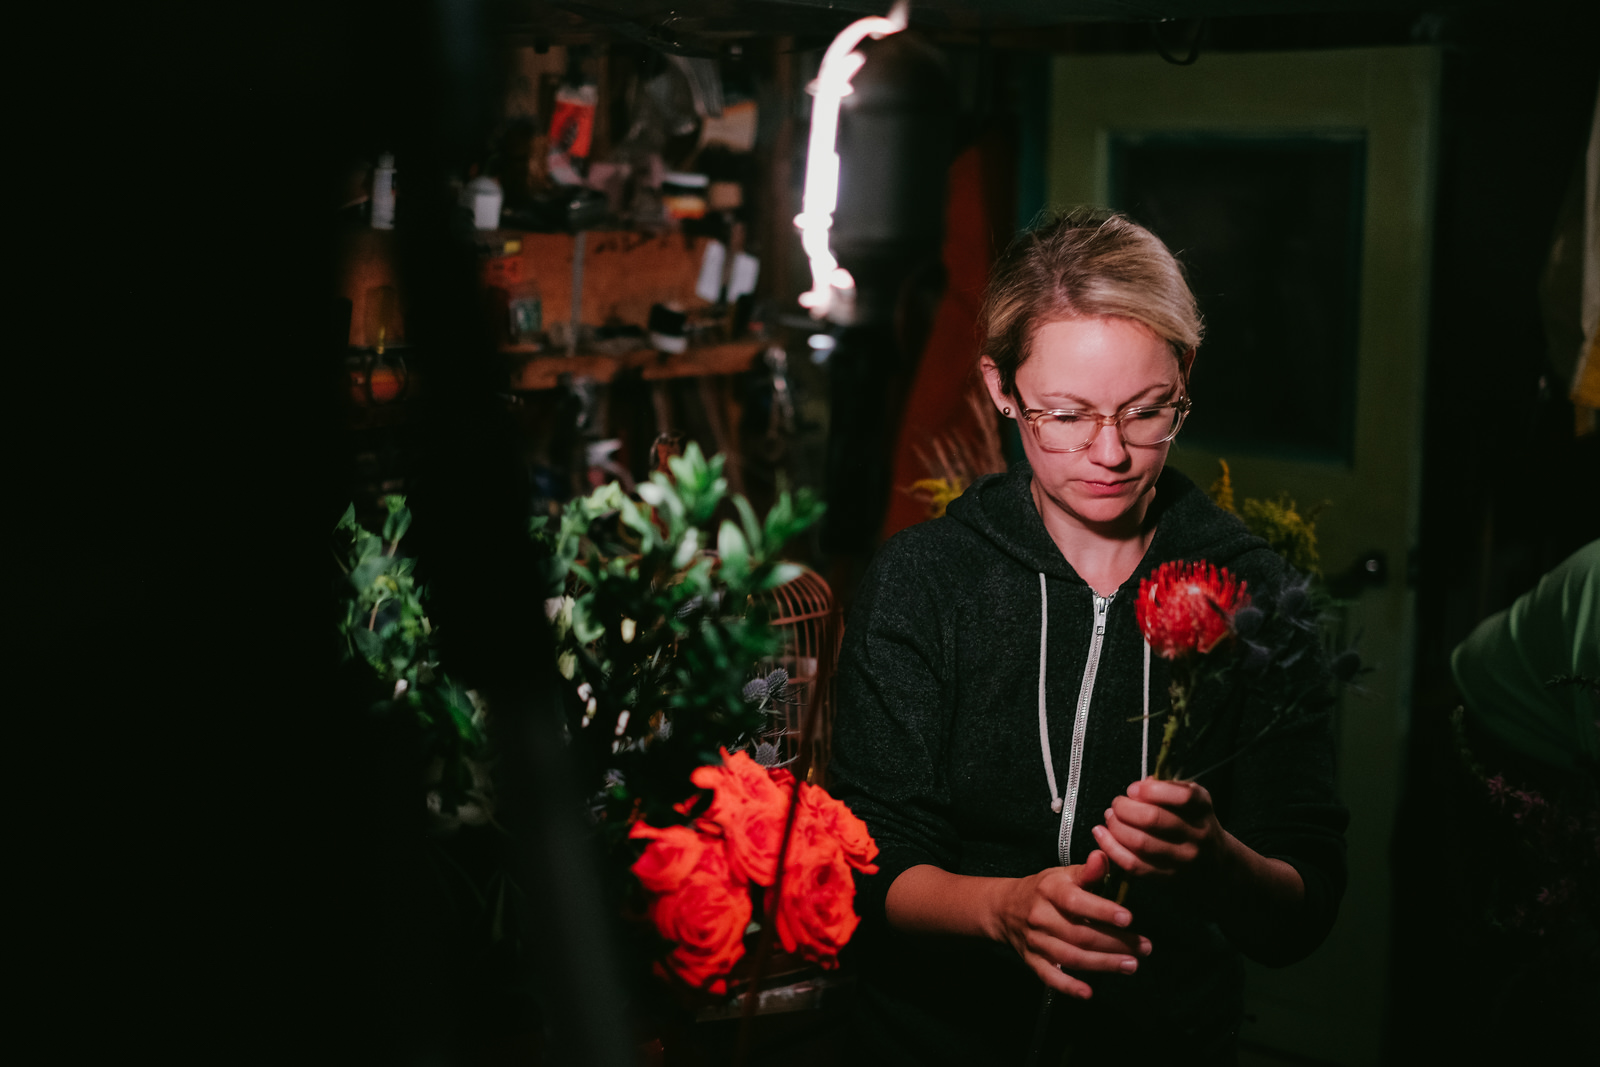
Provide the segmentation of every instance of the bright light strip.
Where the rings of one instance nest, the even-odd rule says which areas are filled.
[[[843,29],[827,49],[811,89],[814,95],[807,158],[806,177],[801,214],[794,219],[811,269],[813,287],[798,299],[817,318],[826,317],[839,295],[853,291],[855,283],[847,271],[839,267],[828,241],[837,198],[840,161],[835,148],[841,98],[852,91],[851,80],[865,62],[865,57],[854,49],[866,38],[879,39],[907,28],[909,0],[896,0],[888,16],[862,18]]]

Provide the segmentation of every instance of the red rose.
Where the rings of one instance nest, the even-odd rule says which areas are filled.
[[[630,837],[652,839],[632,869],[652,895],[649,914],[660,935],[675,946],[659,968],[670,972],[692,986],[720,994],[726,991],[726,976],[744,953],[744,936],[751,920],[752,904],[747,881],[731,871],[723,841],[682,825],[658,829],[640,822],[630,832]]]
[[[1246,584],[1237,580],[1225,569],[1219,569],[1208,563],[1169,562],[1157,568],[1151,577],[1141,581],[1136,608],[1138,624],[1153,651],[1167,659],[1176,659],[1196,652],[1207,653],[1233,634],[1233,615],[1250,603]]]
[[[837,967],[839,950],[847,943],[859,922],[853,906],[855,889],[851,868],[874,874],[879,869],[870,861],[878,851],[863,822],[823,789],[807,783],[801,785],[800,805],[791,834],[781,889],[774,919],[776,933],[787,952],[796,953],[827,968]],[[768,914],[774,914],[774,890],[765,895]]]
[[[691,781],[701,788],[714,790],[713,801],[696,824],[713,824],[726,840],[729,863],[736,874],[761,886],[770,886],[776,878],[778,853],[786,822],[790,793],[772,780],[767,770],[742,751],[731,754],[722,749],[723,764],[698,767],[691,775]]]

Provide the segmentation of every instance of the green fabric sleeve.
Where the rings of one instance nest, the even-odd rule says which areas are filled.
[[[1452,673],[1470,714],[1490,733],[1515,750],[1561,768],[1600,767],[1600,710],[1592,687],[1580,684],[1552,687],[1546,683],[1556,676],[1573,675],[1600,680],[1600,540],[1595,540],[1552,570],[1508,609],[1484,620],[1451,654]]]

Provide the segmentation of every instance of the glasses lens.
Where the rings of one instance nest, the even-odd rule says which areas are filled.
[[[1099,422],[1095,418],[1074,413],[1042,414],[1034,422],[1042,446],[1049,451],[1076,451],[1089,443]]]
[[[1121,421],[1123,440],[1132,445],[1154,445],[1169,439],[1174,433],[1178,425],[1179,411],[1171,405],[1130,410]]]

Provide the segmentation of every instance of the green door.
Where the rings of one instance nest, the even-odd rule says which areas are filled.
[[[1417,534],[1438,60],[1431,48],[1386,48],[1277,54],[1212,54],[1185,68],[1152,56],[1065,56],[1053,62],[1048,191],[1053,208],[1090,204],[1124,209],[1162,235],[1191,266],[1209,332],[1193,377],[1195,412],[1170,461],[1204,487],[1227,459],[1238,496],[1275,498],[1283,491],[1305,506],[1329,502],[1317,525],[1325,574],[1369,573],[1348,620],[1374,673],[1364,679],[1365,695],[1347,695],[1338,714],[1340,789],[1350,811],[1350,882],[1338,922],[1324,947],[1302,964],[1279,970],[1249,967],[1245,1062],[1377,1063],[1385,999],[1390,894],[1388,857],[1408,718],[1414,611],[1405,566]]]

